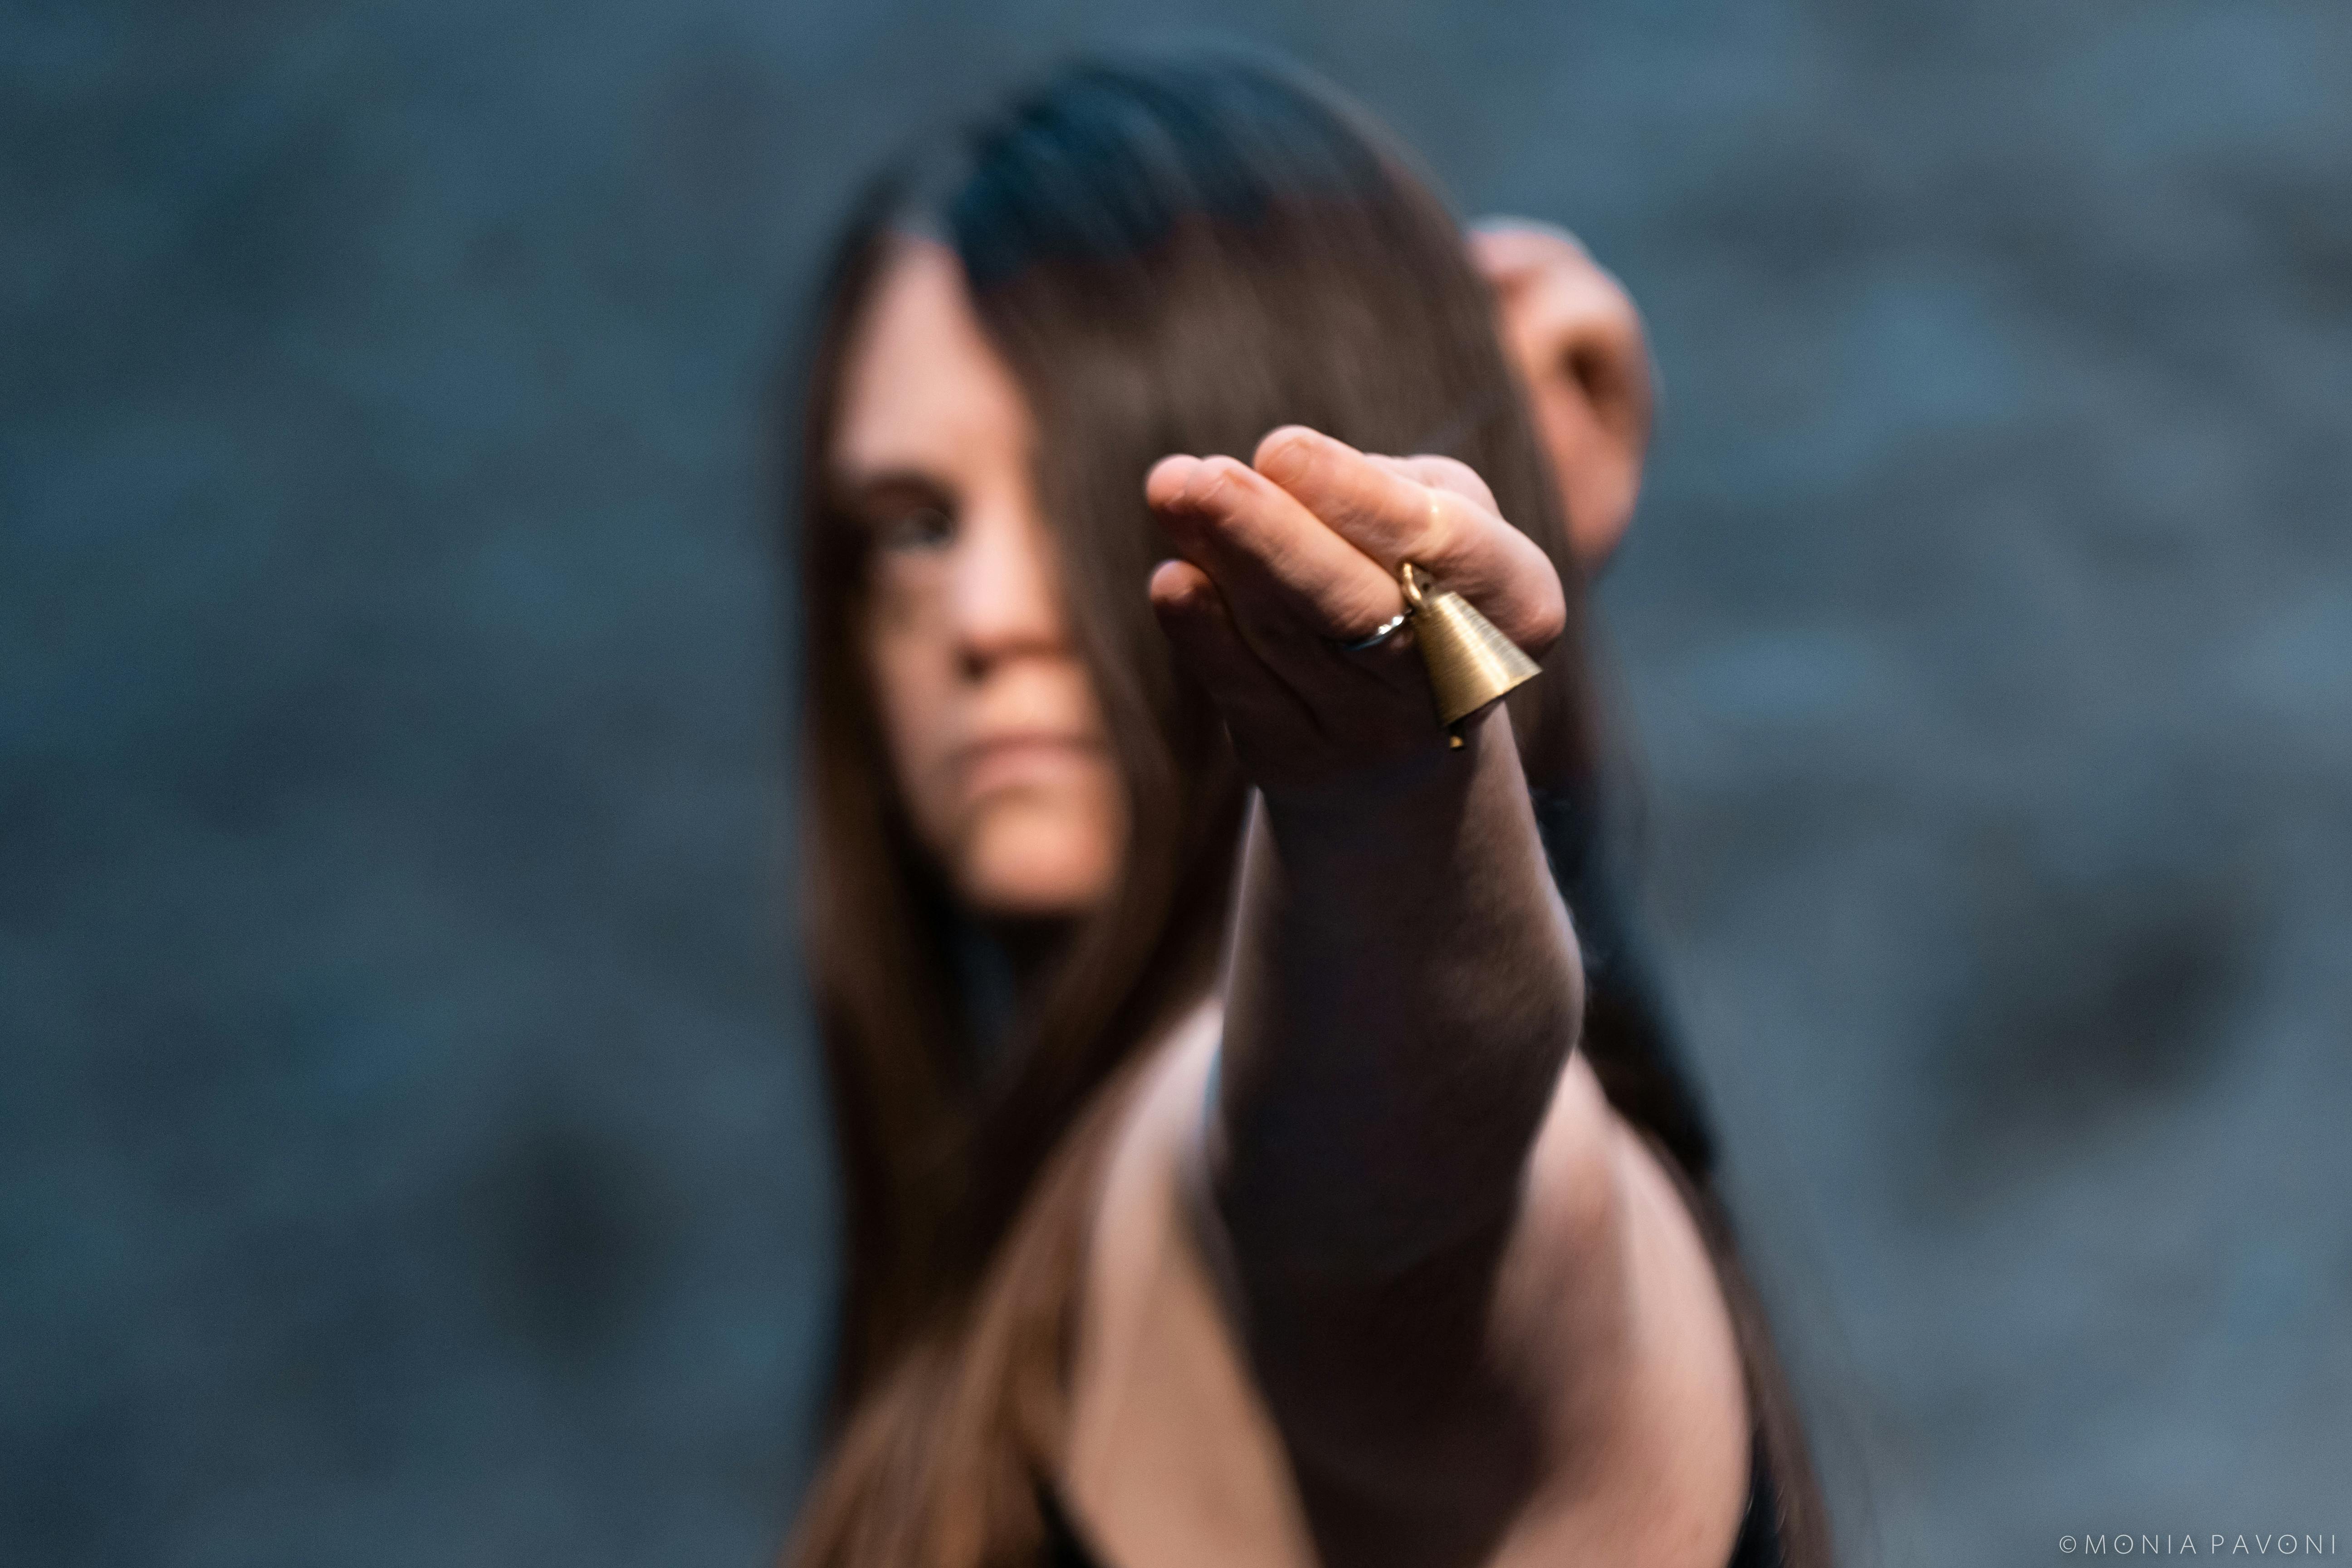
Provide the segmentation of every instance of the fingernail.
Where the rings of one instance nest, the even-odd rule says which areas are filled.
[[[1155,489],[1160,490],[1162,499],[1151,504],[1171,508],[1181,505],[1190,483],[1192,468],[1197,467],[1197,459],[1186,455],[1171,454],[1156,462],[1146,477],[1145,490],[1148,500]],[[1165,476],[1175,472],[1181,477],[1176,481],[1171,481]],[[1175,485],[1171,491],[1167,487],[1171,482]]]
[[[1190,510],[1205,510],[1226,484],[1227,475],[1223,464],[1202,461],[1187,477],[1181,497],[1181,503]]]
[[[1258,465],[1259,471],[1276,482],[1286,485],[1304,475],[1311,461],[1310,444],[1301,432],[1283,434]]]

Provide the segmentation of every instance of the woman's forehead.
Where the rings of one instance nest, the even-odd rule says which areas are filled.
[[[1028,408],[1018,382],[987,337],[974,310],[962,268],[952,251],[934,239],[895,235],[884,268],[847,345],[832,460],[837,474],[848,482],[891,472],[927,471],[1024,454],[1029,431]]]

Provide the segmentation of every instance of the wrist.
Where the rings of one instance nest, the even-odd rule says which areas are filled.
[[[1462,724],[1463,745],[1452,746],[1445,731],[1433,727],[1427,743],[1372,759],[1310,784],[1262,784],[1259,788],[1270,824],[1286,842],[1333,835],[1355,837],[1370,833],[1420,833],[1459,819],[1474,799],[1498,791],[1524,796],[1526,785],[1506,709],[1497,704]]]

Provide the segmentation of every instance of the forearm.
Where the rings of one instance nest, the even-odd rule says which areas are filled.
[[[1232,947],[1218,1086],[1201,1109],[1193,1210],[1226,1307],[1282,1437],[1325,1561],[1439,1565],[1480,1562],[1540,1489],[1609,1453],[1636,1359],[1628,1329],[1636,1259],[1621,1174],[1625,1151],[1596,1079],[1573,1058],[1583,991],[1574,937],[1546,867],[1505,709],[1491,707],[1451,753],[1433,724],[1431,689],[1412,640],[1363,641],[1397,612],[1404,564],[1457,593],[1509,640],[1538,658],[1567,625],[1560,582],[1542,552],[1500,518],[1476,476],[1438,458],[1376,459],[1312,433],[1286,428],[1262,441],[1254,465],[1176,456],[1154,467],[1146,493],[1182,555],[1154,572],[1152,596],[1181,659],[1215,695],[1244,767],[1263,794],[1248,841]]]
[[[1498,1236],[1513,1216],[1528,1153],[1577,1031],[1582,988],[1573,934],[1543,859],[1506,711],[1498,708],[1474,727],[1463,751],[1436,749],[1307,796],[1270,795],[1252,821],[1234,934],[1220,1083],[1211,1135],[1213,1186],[1221,1220],[1249,1277],[1376,1284],[1477,1235]]]
[[[1433,751],[1374,780],[1349,780],[1313,799],[1265,797],[1251,823],[1234,943],[1218,1087],[1205,1109],[1204,1232],[1326,1561],[1440,1565],[1476,1562],[1558,1463],[1561,1380],[1550,1351],[1606,1323],[1587,1310],[1608,1294],[1608,1268],[1583,1268],[1538,1290],[1556,1303],[1534,1336],[1513,1331],[1506,1298],[1525,1294],[1531,1255],[1549,1275],[1552,1184],[1530,1180],[1537,1140],[1606,1213],[1602,1122],[1555,1096],[1578,1035],[1582,983],[1571,929],[1545,865],[1506,711],[1475,723],[1464,751]],[[1558,1148],[1563,1131],[1588,1150]]]

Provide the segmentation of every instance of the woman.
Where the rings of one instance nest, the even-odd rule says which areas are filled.
[[[1630,308],[1568,242],[1523,231],[1482,239],[1483,281],[1450,217],[1395,153],[1327,95],[1259,64],[1183,59],[1064,72],[917,176],[886,181],[853,224],[824,300],[802,434],[808,931],[848,1201],[846,1289],[833,1448],[803,1513],[793,1562],[819,1565],[1614,1563],[1671,1566],[1826,1560],[1802,1443],[1707,1184],[1710,1154],[1593,877],[1594,718],[1581,670],[1578,585],[1629,516],[1646,430],[1645,362]],[[1544,674],[1446,733],[1438,724],[1401,590],[1408,563],[1480,609]]]

